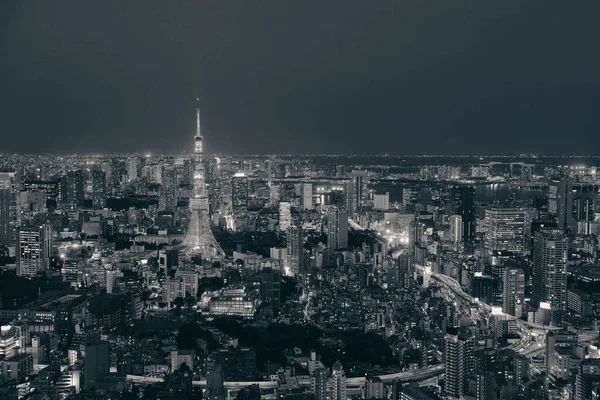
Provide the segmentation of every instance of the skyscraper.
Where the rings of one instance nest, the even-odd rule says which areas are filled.
[[[85,355],[83,368],[85,383],[85,387],[88,389],[96,386],[110,371],[109,356],[109,342],[102,342],[97,344],[85,347]]]
[[[327,224],[328,228],[328,247],[332,249],[344,249],[348,248],[348,214],[345,208],[341,207],[331,207],[328,211],[328,220]]]
[[[245,174],[241,173],[236,173],[232,178],[232,206],[234,212],[238,212],[245,211],[248,205],[249,189],[249,182],[248,178]]]
[[[304,232],[301,226],[291,226],[287,232],[287,257],[288,259],[287,266],[284,270],[286,275],[295,275],[303,271],[304,257]]]
[[[34,277],[39,272],[48,268],[51,254],[52,244],[52,233],[50,225],[45,225],[33,227],[20,227],[18,230],[17,253],[17,271],[19,276]]]
[[[328,373],[327,369],[323,368],[317,368],[313,373],[311,377],[311,386],[312,392],[316,400],[327,400],[327,387]]]
[[[367,181],[368,173],[364,170],[355,170],[350,173],[350,181],[345,185],[346,203],[346,207],[350,215],[353,214],[362,208]]]
[[[261,300],[269,302],[270,301],[274,316],[279,312],[281,297],[281,289],[280,291],[281,283],[281,274],[280,270],[269,268],[263,268],[260,272],[259,276],[260,280],[260,292]]]
[[[503,312],[517,317],[521,317],[524,300],[525,275],[522,269],[514,267],[509,267],[504,270],[503,293]]]
[[[162,176],[161,195],[159,201],[159,208],[162,210],[175,211],[177,204],[177,171],[174,165],[165,165],[162,170]]]
[[[463,223],[461,215],[450,215],[450,232],[451,238],[453,245],[454,250],[457,250],[459,246],[463,239]]]
[[[313,209],[313,187],[312,183],[301,183],[296,186],[296,194],[301,197],[302,208],[305,210]]]
[[[467,387],[469,379],[473,376],[474,364],[474,353],[475,337],[456,334],[447,334],[445,338],[445,385],[444,390],[447,395],[458,398],[466,394]]]
[[[91,171],[92,193],[92,203],[93,207],[98,208],[102,208],[105,206],[107,194],[106,196],[106,173],[99,169],[94,169]]]
[[[475,188],[471,186],[455,186],[450,189],[450,205],[452,213],[461,216],[463,223],[463,241],[466,243],[470,243],[474,239],[475,233]]]
[[[507,208],[493,207],[485,210],[485,224],[486,228],[485,241],[485,247],[490,250],[508,251],[520,254],[524,251],[525,238],[524,234],[526,217],[526,210],[523,208]]]
[[[0,246],[15,246],[17,238],[16,231],[19,224],[17,208],[18,178],[14,172],[0,172]]]
[[[539,307],[540,302],[549,302],[553,311],[564,311],[566,307],[567,260],[568,243],[568,239],[560,230],[550,229],[543,229],[536,232],[534,239],[533,278],[533,284],[532,303]]]
[[[286,231],[291,225],[291,204],[288,202],[280,202],[279,205],[279,227],[280,231]]]
[[[342,365],[339,360],[333,364],[332,369],[332,380],[333,400],[347,400],[346,388],[347,388],[346,376],[344,371]]]
[[[68,203],[72,205],[81,205],[85,198],[85,173],[81,170],[67,172],[69,173],[61,179],[62,189],[62,198],[63,202]]]

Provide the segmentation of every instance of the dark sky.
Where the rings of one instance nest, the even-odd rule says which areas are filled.
[[[0,6],[0,151],[29,152],[68,152],[146,151],[178,153],[191,151],[195,120],[195,97],[200,96],[203,132],[208,151],[226,153],[357,153],[361,154],[484,153],[489,154],[526,152],[591,154],[600,152],[600,1],[384,0],[244,0],[32,1],[2,0]]]

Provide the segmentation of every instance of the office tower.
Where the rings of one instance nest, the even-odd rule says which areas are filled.
[[[456,334],[447,334],[445,338],[445,385],[444,390],[446,395],[458,398],[466,394],[467,387],[469,379],[473,376],[474,368],[474,353],[475,337]]]
[[[454,250],[457,250],[459,246],[463,239],[463,223],[461,215],[451,215],[450,218],[450,232],[451,238],[453,245]]]
[[[389,192],[388,192],[384,194],[375,194],[374,197],[374,209],[379,210],[387,210],[390,208],[389,199]]]
[[[281,274],[280,270],[271,268],[264,268],[259,272],[260,284],[260,294],[261,300],[271,303],[273,314],[276,315],[279,311],[281,299]]]
[[[37,273],[48,268],[52,249],[52,233],[50,225],[44,224],[45,225],[34,227],[20,227],[18,230],[17,253],[17,271],[19,276],[31,277],[35,277]]]
[[[484,243],[486,248],[492,251],[508,251],[520,254],[524,252],[525,237],[524,233],[525,229],[526,214],[526,210],[522,208],[506,208],[494,207],[485,210],[485,222],[486,230]]]
[[[328,229],[328,247],[335,250],[340,249],[348,249],[348,214],[345,208],[341,207],[332,207],[327,211],[328,219],[327,223]]]
[[[109,358],[109,342],[99,342],[101,343],[94,344],[85,348],[85,355],[83,369],[85,386],[87,389],[95,387],[98,383],[102,381],[105,376],[109,374],[110,369]]]
[[[178,186],[177,177],[177,171],[174,165],[165,165],[162,170],[162,176],[161,195],[159,201],[159,209],[161,210],[174,211],[177,206],[177,190]]]
[[[234,212],[242,212],[246,210],[248,205],[249,191],[249,182],[248,178],[245,174],[241,173],[236,173],[232,178],[232,206]]]
[[[138,179],[139,169],[139,161],[138,157],[134,156],[127,158],[127,169],[126,167],[127,174],[127,178],[128,182],[132,182]]]
[[[68,203],[72,205],[82,205],[85,198],[85,172],[81,170],[67,172],[69,173],[61,179],[63,202]]]
[[[524,299],[525,275],[521,268],[513,267],[509,267],[504,270],[503,293],[503,312],[517,317],[517,318],[521,317],[523,309]]]
[[[291,204],[288,202],[280,202],[279,205],[279,227],[280,231],[286,231],[291,225]]]
[[[0,172],[0,246],[15,246],[17,238],[17,227],[19,224],[19,214],[17,208],[17,204],[18,182],[16,174],[12,172]]]
[[[547,229],[543,229],[536,232],[534,239],[533,272],[533,286],[532,301],[534,305],[539,306],[540,302],[545,302],[550,303],[552,311],[564,311],[566,307],[567,260],[568,242],[568,238],[559,230]]]
[[[594,202],[596,194],[596,188],[594,184],[573,182],[573,178],[566,176],[553,178],[549,185],[548,202],[548,211],[556,217],[557,223],[557,228],[573,234],[590,234],[589,224],[594,220]]]
[[[413,281],[413,273],[411,263],[411,257],[407,254],[402,254],[398,256],[397,263],[397,279],[399,288],[409,288]]]
[[[313,209],[313,188],[312,183],[304,183],[296,185],[296,195],[301,198],[302,208],[305,210]]]
[[[357,212],[356,199],[356,191],[354,185],[354,181],[351,179],[344,183],[344,204],[350,216]]]
[[[327,369],[323,368],[317,368],[313,373],[311,377],[311,386],[312,392],[316,400],[327,400],[327,387],[328,373]]]
[[[368,176],[368,172],[364,170],[355,170],[350,173],[350,185],[346,185],[346,199],[347,197],[346,207],[350,215],[362,209],[363,203],[365,196],[367,182]]]
[[[212,232],[211,227],[209,213],[209,201],[205,179],[203,159],[203,140],[200,131],[200,116],[199,107],[197,107],[196,120],[196,134],[194,140],[194,164],[193,187],[193,196],[189,199],[190,219],[184,241],[185,246],[194,253],[200,254],[205,258],[210,258],[218,255],[223,256],[224,252],[216,240]]]
[[[269,206],[274,207],[278,205],[281,199],[281,187],[280,185],[272,184],[269,188]]]
[[[475,188],[471,186],[458,186],[450,188],[450,205],[452,213],[461,216],[463,223],[463,240],[465,243],[469,243],[473,241],[475,234]]]
[[[600,359],[585,359],[579,366],[575,386],[574,400],[581,400],[598,399],[600,386]]]
[[[287,265],[284,269],[286,275],[295,275],[303,271],[304,257],[304,232],[302,227],[292,226],[287,230],[287,256],[288,260]]]
[[[339,360],[333,364],[332,369],[332,390],[333,400],[346,400],[347,398],[346,389],[347,385],[345,372],[344,371],[342,365]]]
[[[106,176],[105,172],[99,169],[94,169],[91,171],[92,193],[92,204],[94,208],[104,208],[106,201]]]

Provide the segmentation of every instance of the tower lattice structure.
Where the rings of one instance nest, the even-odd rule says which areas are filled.
[[[197,125],[193,160],[194,164],[193,187],[193,195],[189,202],[190,212],[190,219],[184,242],[185,247],[192,253],[200,253],[203,258],[211,258],[217,256],[224,256],[225,254],[212,233],[209,214],[209,202],[206,185],[203,158],[203,140],[200,131],[200,113],[198,105],[197,110]]]

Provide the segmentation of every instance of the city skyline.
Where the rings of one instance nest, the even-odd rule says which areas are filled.
[[[593,19],[600,5],[537,4],[521,2],[510,4],[448,4],[434,0],[428,4],[380,2],[375,5],[356,1],[323,5],[309,2],[293,8],[277,2],[263,2],[259,5],[187,4],[171,8],[160,2],[120,4],[118,8],[69,2],[51,5],[43,2],[1,4],[2,39],[0,49],[4,59],[0,81],[0,131],[5,151],[42,153],[147,152],[177,154],[188,151],[195,97],[200,97],[208,154],[291,154],[314,153],[375,154],[439,154],[533,152],[541,154],[575,154],[599,145],[600,122],[597,117],[600,80],[600,56],[592,50],[599,28]]]

